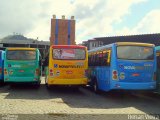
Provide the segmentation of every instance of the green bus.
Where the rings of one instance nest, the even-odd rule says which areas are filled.
[[[160,46],[157,46],[156,48],[157,62],[157,91],[160,95]]]
[[[6,52],[4,60],[4,82],[13,84],[14,83],[32,83],[38,86],[39,86],[41,82],[40,78],[41,74],[41,56],[39,50],[36,48],[6,48],[5,52]]]

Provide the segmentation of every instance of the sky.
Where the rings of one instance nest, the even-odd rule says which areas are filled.
[[[66,19],[70,19],[71,16],[75,16],[76,24],[76,43],[81,43],[84,41],[98,37],[115,36],[124,35],[147,34],[156,33],[160,33],[160,0],[0,0],[0,39],[8,35],[12,35],[14,33],[22,34],[27,37],[35,39],[38,37],[39,40],[45,41],[49,40],[50,34],[51,21],[52,15],[56,15],[56,18],[60,19],[64,14],[66,17]]]

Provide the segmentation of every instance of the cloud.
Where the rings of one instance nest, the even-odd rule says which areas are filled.
[[[15,32],[23,34],[28,37],[37,38],[38,36],[40,40],[49,40],[50,34],[50,20],[53,14],[54,14],[58,17],[56,18],[61,18],[61,15],[66,15],[66,18],[70,18],[70,16],[74,15],[76,20],[76,42],[81,44],[82,40],[92,39],[94,37],[102,36],[106,36],[108,34],[114,33],[115,31],[113,28],[113,24],[116,23],[121,23],[121,22],[125,16],[126,15],[131,14],[130,9],[132,5],[145,2],[148,0],[91,0],[37,0],[27,0],[22,2],[21,0],[10,0],[10,2],[0,0],[0,27],[0,37],[4,37],[4,36],[9,34]],[[140,23],[135,29],[140,30],[144,23]],[[126,27],[126,32],[128,28]]]
[[[116,34],[122,35],[126,34],[124,35],[140,34],[144,34],[155,33],[160,33],[159,18],[160,20],[160,9],[156,9],[158,10],[153,10],[148,13],[144,16],[142,20],[139,21],[135,27],[128,29],[130,28],[125,27],[120,30],[121,31],[116,31]]]
[[[158,10],[154,10],[149,12],[138,24],[133,30],[134,32],[143,33],[155,33],[153,32],[157,33],[155,32],[160,32],[160,24],[159,26],[160,22],[159,24],[160,16],[160,9]]]
[[[49,40],[50,32],[50,20],[53,14],[56,14],[58,18],[62,16],[60,15],[70,15],[69,13],[71,10],[71,5],[70,1],[66,0],[57,0],[59,1],[53,0],[28,0],[24,1],[18,0],[10,0],[9,2],[7,1],[0,0],[0,34],[1,32],[0,37],[1,38],[9,34],[11,34],[14,32],[23,34],[28,37],[32,37],[35,38],[39,37],[42,40]]]
[[[39,14],[37,21],[34,24],[34,25],[33,29],[29,32],[25,34],[29,37],[31,37],[35,38],[39,37],[39,40],[49,40],[50,36],[51,22],[50,24],[52,16],[52,15],[56,15],[56,18],[59,19],[60,19],[62,15],[65,15],[67,20],[69,18],[73,15],[70,15],[70,12],[72,8],[72,5],[70,1],[66,0],[60,0],[56,1],[50,0],[41,0],[44,1],[40,3],[42,8],[44,9],[41,9],[41,11],[38,11],[42,14]],[[43,12],[41,12],[42,10]]]
[[[94,37],[105,36],[108,34],[114,34],[113,25],[116,21],[116,23],[121,23],[121,22],[126,15],[131,14],[130,9],[132,5],[148,1],[146,0],[136,0],[138,1],[132,0],[104,0],[98,1],[98,0],[93,2],[93,1],[87,4],[83,4],[85,3],[85,0],[80,0],[82,1],[75,2],[75,8],[78,6],[79,9],[75,9],[73,12],[77,17],[77,30],[81,31],[82,32],[78,34],[76,38],[77,42],[80,43],[82,40],[86,39],[91,39],[91,37]]]
[[[42,7],[41,5],[36,3],[31,0],[21,2],[23,1],[19,0],[11,0],[10,2],[6,1],[0,0],[0,31],[1,35],[0,37],[3,36],[7,35],[14,32],[25,34],[26,33],[33,29],[35,24],[38,19],[38,16],[44,12],[41,11]]]

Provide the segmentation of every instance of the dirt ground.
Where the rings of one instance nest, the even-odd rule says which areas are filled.
[[[160,95],[145,95],[130,93],[122,92],[124,93],[118,92],[106,92],[108,93],[103,92],[99,94],[96,94],[88,88],[84,88],[82,87],[78,90],[72,88],[62,87],[57,87],[50,90],[46,89],[43,78],[40,88],[35,87],[30,85],[13,85],[15,86],[5,85],[0,87],[0,115],[1,113],[0,119],[6,120],[8,118],[13,120],[13,119],[17,120],[22,119],[37,119],[41,120],[48,119],[97,119],[130,119],[143,117],[145,118],[147,117],[142,115],[152,114],[157,115],[155,114],[160,114]],[[133,116],[134,114],[139,116]]]

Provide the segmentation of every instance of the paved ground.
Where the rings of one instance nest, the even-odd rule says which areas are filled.
[[[21,118],[19,114],[27,114],[22,116],[24,118],[30,116],[32,119],[39,115],[39,119],[43,119],[44,115],[49,116],[46,119],[52,118],[73,119],[77,118],[82,119],[90,118],[92,115],[92,118],[99,119],[99,117],[103,119],[106,118],[106,114],[117,114],[115,117],[119,117],[118,114],[126,114],[124,117],[128,118],[127,114],[156,114],[160,114],[160,96],[154,95],[147,96],[136,94],[122,93],[116,92],[102,93],[97,95],[87,88],[81,88],[77,91],[73,89],[65,88],[54,88],[50,90],[47,90],[43,79],[43,81],[39,89],[32,86],[21,85],[13,86],[6,85],[0,87],[0,112],[2,115],[1,119],[5,119],[9,113],[9,115],[12,114],[18,115],[20,119]],[[111,118],[114,115],[110,115]],[[12,115],[8,117],[13,117]]]

